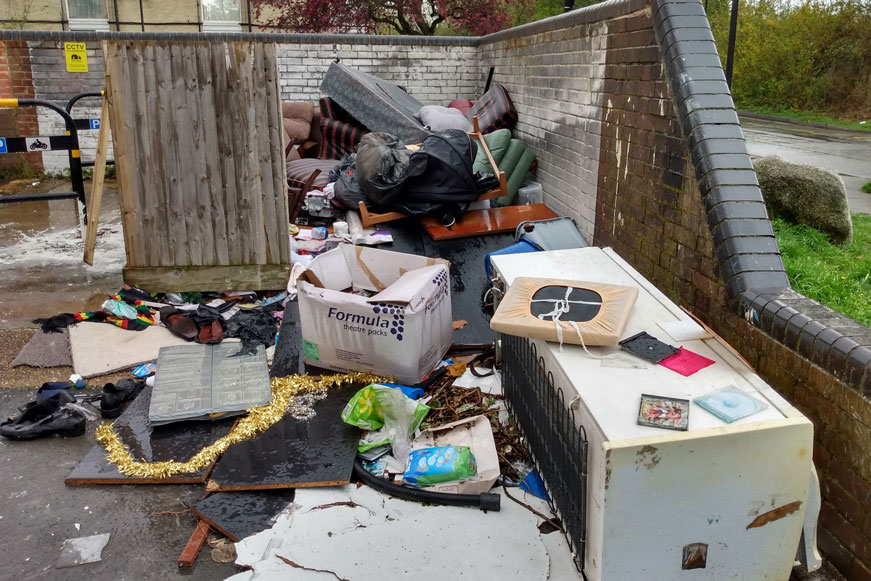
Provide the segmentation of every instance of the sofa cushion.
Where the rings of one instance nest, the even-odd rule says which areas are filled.
[[[465,116],[471,120],[474,116],[478,116],[479,127],[482,134],[486,134],[501,128],[511,128],[518,118],[517,113],[506,90],[499,83],[493,82],[491,87],[474,105]]]
[[[508,148],[512,138],[510,130],[506,129],[500,129],[483,136],[483,138],[494,160],[498,167]],[[483,173],[493,174],[493,170],[490,165],[482,148],[479,146],[473,166],[473,171]]]
[[[460,110],[436,105],[428,105],[423,107],[416,113],[416,117],[433,132],[438,132],[450,129],[458,129],[468,133],[473,129],[472,124],[464,115]]]

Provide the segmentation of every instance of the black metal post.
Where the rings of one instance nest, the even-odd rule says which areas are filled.
[[[725,75],[728,86],[731,88],[732,77],[734,56],[739,6],[739,0],[732,0],[731,14],[727,53],[727,59]]]
[[[573,10],[575,7],[575,0],[564,0],[564,12],[568,12]]]

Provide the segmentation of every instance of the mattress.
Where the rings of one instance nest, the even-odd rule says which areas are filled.
[[[415,116],[423,105],[411,95],[398,86],[361,71],[333,62],[321,82],[320,90],[370,131],[385,132],[394,135],[407,144],[419,143],[430,134]]]

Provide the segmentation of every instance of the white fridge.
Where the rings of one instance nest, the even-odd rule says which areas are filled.
[[[716,362],[687,377],[659,365],[648,363],[616,347],[583,347],[535,340],[530,341],[554,385],[561,388],[576,423],[584,429],[588,443],[585,495],[586,521],[584,543],[575,543],[575,550],[583,550],[583,574],[589,581],[686,580],[738,579],[745,580],[787,580],[797,556],[804,558],[811,571],[821,565],[815,549],[815,524],[819,508],[819,490],[812,462],[813,424],[766,384],[737,354],[717,337],[677,341],[660,325],[692,319],[610,249],[586,248],[580,249],[496,256],[491,259],[498,285],[507,290],[516,277],[543,277],[634,286],[640,291],[620,339],[645,331],[669,345],[684,347]],[[729,424],[691,402],[687,431],[674,431],[637,423],[642,393],[689,400],[730,385],[767,404],[766,409]],[[557,479],[538,463],[545,481]],[[534,456],[542,457],[544,451],[532,449]],[[561,446],[559,440],[545,446]]]

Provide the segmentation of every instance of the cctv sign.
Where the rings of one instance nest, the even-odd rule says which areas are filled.
[[[64,45],[66,64],[67,71],[73,73],[88,72],[87,51],[87,47],[85,43],[79,42],[65,42]]]

